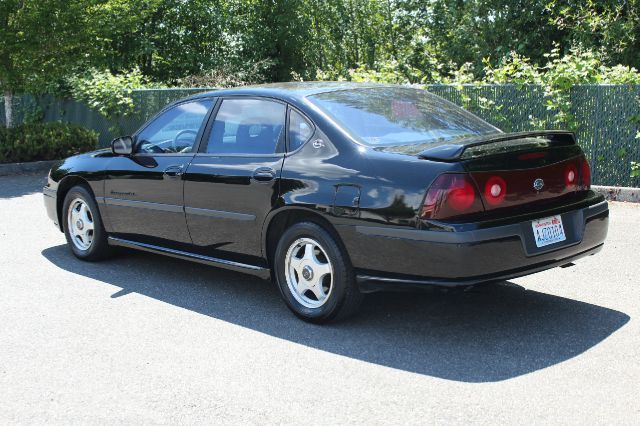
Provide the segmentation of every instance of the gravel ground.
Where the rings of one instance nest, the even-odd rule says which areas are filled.
[[[40,192],[44,179],[40,176],[0,177],[0,424],[174,424],[178,423],[413,424],[502,424],[507,423],[640,424],[640,289],[640,205],[612,203],[609,238],[602,253],[577,262],[575,267],[548,271],[524,278],[458,293],[376,294],[367,298],[359,316],[340,324],[320,327],[300,322],[288,312],[272,284],[248,276],[150,254],[127,251],[112,260],[91,264],[73,258],[62,237],[45,215]]]

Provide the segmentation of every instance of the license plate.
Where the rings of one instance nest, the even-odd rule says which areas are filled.
[[[550,217],[532,221],[532,226],[535,242],[537,247],[542,247],[566,240],[566,238],[560,214]]]

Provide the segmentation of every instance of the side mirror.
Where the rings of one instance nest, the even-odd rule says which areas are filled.
[[[130,136],[124,136],[114,139],[111,143],[111,147],[114,154],[119,155],[131,155],[133,151],[133,138]]]

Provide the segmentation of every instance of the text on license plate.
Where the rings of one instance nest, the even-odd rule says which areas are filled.
[[[535,241],[537,247],[543,247],[558,242],[565,241],[566,239],[561,217],[559,214],[554,216],[532,221],[533,234]]]

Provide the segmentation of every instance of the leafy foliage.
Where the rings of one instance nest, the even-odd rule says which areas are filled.
[[[241,66],[227,65],[206,72],[202,74],[188,76],[177,80],[177,84],[183,87],[194,88],[219,88],[243,86],[249,84],[265,83],[267,81],[264,76],[264,71],[274,65],[271,60],[264,60],[262,61]]]
[[[0,57],[8,57],[11,67],[0,65],[0,85],[11,84],[12,90],[53,90],[60,82],[59,76],[91,67],[120,74],[136,68],[150,81],[179,86],[191,81],[220,82],[225,85],[240,83],[315,78],[379,80],[414,83],[433,83],[448,79],[464,66],[477,79],[484,79],[485,67],[496,68],[510,58],[528,58],[531,67],[541,67],[550,61],[549,53],[563,59],[579,45],[584,51],[599,52],[597,60],[607,66],[640,67],[640,0],[428,0],[13,0],[3,0],[0,9]]]
[[[500,112],[502,106],[481,96],[471,97],[461,90],[463,84],[504,83],[541,86],[549,113],[544,117],[531,117],[534,127],[574,127],[570,92],[572,85],[590,83],[638,84],[640,63],[640,0],[232,0],[1,0],[0,5],[0,88],[5,96],[7,125],[11,115],[13,93],[28,92],[34,94],[68,91],[117,123],[136,111],[129,90],[158,83],[167,86],[229,86],[276,81],[322,79],[421,84],[450,83],[459,87],[464,106],[472,110],[492,109]]]
[[[81,0],[1,0],[0,5],[0,89],[9,100],[15,92],[29,91],[39,93],[52,90],[60,78],[65,75],[76,65],[92,55],[95,44],[91,42],[95,35],[89,19],[90,11],[93,1]],[[7,101],[7,119],[11,118],[11,103]]]
[[[536,127],[542,128],[549,127],[567,127],[571,129],[575,129],[576,124],[571,114],[571,88],[576,85],[583,84],[640,84],[640,73],[634,68],[620,65],[611,67],[605,65],[601,56],[591,50],[578,48],[574,48],[562,57],[559,49],[556,45],[545,57],[548,61],[542,66],[533,65],[529,59],[513,52],[497,67],[493,68],[489,63],[485,64],[484,72],[486,76],[486,82],[493,83],[536,84],[543,88],[548,110],[553,113],[551,122],[532,116],[532,124]]]
[[[92,69],[83,77],[74,77],[70,79],[73,97],[86,103],[89,107],[114,123],[119,123],[122,118],[130,116],[136,113],[136,107],[131,96],[135,89],[145,88],[145,80],[140,71],[136,69],[126,73],[115,75],[108,71]]]
[[[93,131],[78,126],[58,122],[52,123],[27,124],[8,129],[0,127],[0,163],[9,162],[17,162],[60,159],[71,155],[96,149],[98,141],[98,135]]]

